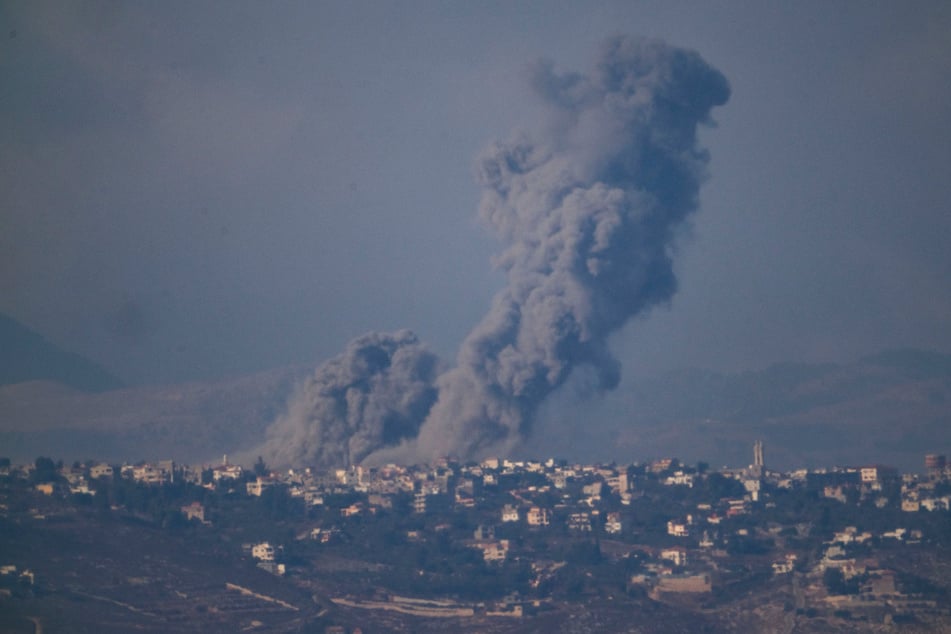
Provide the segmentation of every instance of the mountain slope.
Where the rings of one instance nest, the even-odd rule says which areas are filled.
[[[309,370],[299,367],[288,367],[247,376],[210,382],[197,382],[166,386],[143,386],[88,394],[49,381],[38,381],[0,387],[0,455],[20,460],[32,460],[40,454],[69,460],[92,458],[117,462],[143,460],[170,459],[188,462],[202,462],[257,445],[264,437],[265,429],[284,409],[287,399],[297,382]]]
[[[97,364],[77,354],[66,351],[49,342],[43,337],[7,315],[0,313],[0,385],[8,385],[38,380],[55,381],[82,391],[98,392],[122,387],[121,381]]]
[[[679,371],[629,385],[626,391],[608,398],[569,403],[548,420],[538,422],[537,432],[523,449],[528,457],[555,455],[573,459],[631,462],[666,456],[740,467],[751,462],[753,440],[765,440],[768,467],[787,468],[882,463],[917,472],[926,453],[951,453],[951,355],[914,350],[896,350],[869,356],[848,364],[781,364],[759,371],[725,374],[696,370]],[[116,461],[167,458],[194,462],[251,451],[264,440],[267,427],[283,412],[294,387],[312,368],[290,367],[228,380],[130,388],[88,394],[53,382],[38,381],[0,387],[0,455],[31,460],[41,454],[66,459],[98,458]]]
[[[890,350],[847,364],[780,364],[761,371],[727,375],[701,371],[683,371],[636,383],[624,399],[629,411],[629,424],[614,430],[619,446],[653,455],[673,455],[742,465],[750,462],[752,440],[765,439],[775,465],[784,467],[883,462],[914,470],[920,470],[924,453],[951,452],[951,355],[918,350]]]

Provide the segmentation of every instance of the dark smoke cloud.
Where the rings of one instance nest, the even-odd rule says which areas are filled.
[[[553,111],[552,122],[538,138],[526,136],[492,146],[479,161],[479,178],[485,189],[479,215],[508,245],[496,262],[508,273],[508,286],[496,296],[490,312],[461,345],[457,366],[439,378],[440,397],[420,431],[416,449],[421,459],[449,453],[463,458],[507,452],[529,432],[539,404],[580,364],[590,364],[597,370],[603,389],[616,386],[620,367],[607,348],[607,337],[633,316],[671,297],[677,287],[670,257],[675,230],[696,207],[708,155],[697,147],[697,125],[708,122],[710,109],[727,101],[730,89],[724,76],[706,64],[697,53],[668,46],[660,41],[616,37],[605,43],[595,69],[588,75],[557,73],[549,63],[538,64],[533,75],[533,86]]]
[[[268,438],[260,453],[273,465],[291,466],[298,465],[342,466],[358,463],[372,451],[416,435],[420,425],[436,399],[435,379],[439,370],[438,358],[407,329],[392,334],[370,333],[351,342],[343,353],[324,364],[300,386],[289,402],[288,411],[268,429]]]
[[[634,316],[671,297],[677,287],[670,258],[676,230],[696,208],[708,156],[697,144],[697,126],[708,122],[711,109],[726,102],[730,91],[726,79],[695,53],[652,40],[617,37],[606,42],[595,67],[588,75],[556,72],[550,63],[538,63],[532,75],[533,87],[551,110],[550,123],[539,133],[492,145],[478,161],[478,177],[484,189],[479,215],[507,246],[495,262],[507,273],[508,284],[461,346],[455,367],[437,378],[438,397],[417,382],[425,379],[420,372],[408,381],[390,369],[385,379],[360,390],[360,398],[390,405],[395,386],[414,385],[421,396],[412,411],[426,415],[416,439],[367,456],[372,450],[392,445],[375,424],[343,424],[339,397],[294,401],[290,418],[279,422],[268,436],[286,458],[340,458],[348,447],[353,461],[427,460],[448,454],[463,459],[506,454],[530,432],[541,402],[566,381],[573,368],[588,364],[596,370],[601,388],[611,389],[619,382],[619,365],[607,348],[607,337]],[[297,447],[301,433],[309,441],[306,451]],[[305,419],[313,430],[303,431],[297,424]],[[417,431],[407,419],[405,431]]]

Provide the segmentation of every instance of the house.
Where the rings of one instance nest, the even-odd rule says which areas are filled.
[[[878,465],[865,467],[860,468],[860,477],[863,484],[881,483],[883,480],[896,477],[897,473],[894,468]]]
[[[676,566],[682,567],[687,565],[687,553],[685,549],[681,547],[672,547],[661,550],[660,554],[660,558],[671,562]]]
[[[306,506],[320,506],[324,504],[324,498],[322,494],[318,491],[310,489],[306,489],[303,495],[305,502]]]
[[[237,480],[241,478],[243,474],[243,468],[239,465],[234,465],[224,464],[213,468],[213,479],[216,483],[222,480]]]
[[[589,498],[592,498],[599,501],[601,496],[603,487],[603,482],[597,481],[583,486],[582,491],[583,495]]]
[[[671,468],[674,461],[672,458],[664,458],[662,459],[656,460],[650,463],[649,470],[654,473],[661,473]]]
[[[667,477],[664,483],[665,485],[670,486],[678,485],[690,488],[694,487],[694,478],[693,474],[684,473],[683,471],[678,470],[672,475]]]
[[[254,481],[246,483],[246,491],[248,495],[260,497],[264,491],[274,486],[276,482],[270,478],[265,478],[258,476]]]
[[[267,542],[263,542],[252,546],[252,557],[260,561],[266,561],[273,562],[275,559],[275,548]]]
[[[726,501],[728,505],[727,513],[727,517],[734,517],[738,515],[743,515],[748,514],[750,510],[748,502],[743,499],[731,499]]]
[[[630,489],[628,474],[626,472],[622,472],[614,476],[607,477],[605,481],[607,485],[614,493],[619,495],[628,492]]]
[[[79,467],[65,467],[59,471],[60,473],[70,485],[77,485],[81,483],[85,480],[83,468]]]
[[[517,522],[519,519],[519,513],[518,508],[512,505],[506,504],[503,508],[501,514],[501,518],[502,522]]]
[[[759,501],[759,495],[761,488],[761,481],[758,479],[746,479],[742,481],[744,488],[749,494],[752,501]]]
[[[203,523],[205,522],[205,518],[204,514],[205,510],[202,504],[197,501],[185,506],[182,506],[180,510],[187,520],[197,519],[198,521]]]
[[[838,486],[828,485],[823,488],[823,497],[830,499],[834,499],[842,503],[846,503],[847,499],[844,490],[843,486],[839,485]]]
[[[426,494],[423,492],[419,492],[414,494],[414,500],[413,505],[414,513],[421,514],[426,513]]]
[[[323,544],[330,543],[335,537],[339,535],[340,531],[338,528],[334,527],[328,529],[317,527],[311,530],[310,534],[310,538]]]
[[[107,478],[112,478],[114,474],[113,466],[105,463],[101,463],[95,465],[90,468],[90,479]]]
[[[363,508],[363,504],[358,502],[346,507],[341,509],[341,515],[344,517],[352,517],[358,515],[362,512]]]
[[[161,485],[168,481],[168,475],[165,471],[150,464],[135,466],[132,471],[132,477],[137,482],[152,485]]]
[[[774,575],[787,574],[791,573],[794,569],[795,563],[797,559],[797,555],[793,553],[787,553],[782,561],[774,562],[772,565]]]
[[[526,517],[527,523],[531,526],[548,526],[550,523],[550,514],[548,509],[536,506],[532,506],[529,510]]]
[[[495,538],[495,530],[493,526],[478,525],[474,532],[474,538],[481,541],[486,540],[491,540]]]
[[[498,470],[500,465],[498,458],[488,458],[483,460],[481,464],[482,468],[487,469]]]
[[[678,537],[688,537],[690,534],[688,523],[671,520],[667,522],[667,534]]]
[[[610,534],[619,534],[622,530],[622,525],[619,512],[609,512],[607,515],[605,527],[606,532]]]
[[[938,498],[924,498],[919,501],[920,507],[931,512],[938,511],[945,511],[949,510],[949,502],[951,502],[951,495]]]
[[[482,549],[485,562],[502,562],[506,560],[509,547],[509,540],[504,540],[493,541],[480,544],[477,546]]]
[[[81,494],[94,496],[96,493],[96,491],[89,488],[88,484],[84,479],[70,485],[69,489],[71,494]]]
[[[384,509],[392,509],[393,505],[392,497],[388,495],[374,494],[368,495],[367,503],[372,506],[378,507]]]
[[[903,540],[907,532],[907,529],[898,527],[892,531],[887,531],[882,533],[881,538],[890,538],[898,540]]]
[[[589,513],[585,512],[578,513],[573,513],[569,515],[568,524],[568,529],[582,532],[589,532],[592,530]]]

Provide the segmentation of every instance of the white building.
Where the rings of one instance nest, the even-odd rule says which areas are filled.
[[[484,561],[488,562],[505,561],[509,548],[509,540],[499,540],[481,544],[479,545],[483,552]]]
[[[112,478],[114,473],[112,466],[105,463],[101,463],[90,467],[90,479],[97,479],[103,477]]]
[[[246,483],[246,491],[248,495],[260,497],[265,490],[272,487],[275,483],[269,478],[263,478],[258,476],[255,481]]]
[[[606,532],[610,534],[619,534],[622,530],[622,525],[620,517],[620,513],[614,512],[609,512],[607,516],[605,527]]]
[[[686,550],[680,547],[664,548],[660,554],[660,558],[671,562],[676,566],[686,566],[687,562],[687,554]]]
[[[261,561],[267,561],[271,562],[275,560],[275,548],[267,542],[263,542],[252,546],[252,557]]]
[[[534,526],[548,526],[550,523],[550,514],[548,509],[535,506],[528,511],[526,518],[529,525]]]

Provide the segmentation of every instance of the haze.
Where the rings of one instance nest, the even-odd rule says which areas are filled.
[[[562,6],[556,3],[339,3],[267,5],[249,3],[67,4],[15,2],[0,7],[0,134],[0,309],[65,347],[99,362],[129,383],[159,383],[229,376],[292,363],[312,364],[336,355],[358,334],[410,328],[447,360],[480,319],[505,280],[489,263],[502,248],[475,220],[480,193],[473,175],[475,158],[491,140],[536,122],[540,106],[524,86],[528,67],[544,57],[563,70],[587,68],[603,38],[617,32],[657,37],[698,52],[729,79],[733,95],[701,137],[712,158],[691,229],[680,236],[675,268],[679,289],[668,307],[656,308],[615,334],[610,343],[628,378],[683,366],[742,371],[782,360],[843,360],[886,347],[951,348],[951,179],[951,10],[946,3],[798,3],[794,5],[626,2]]]

